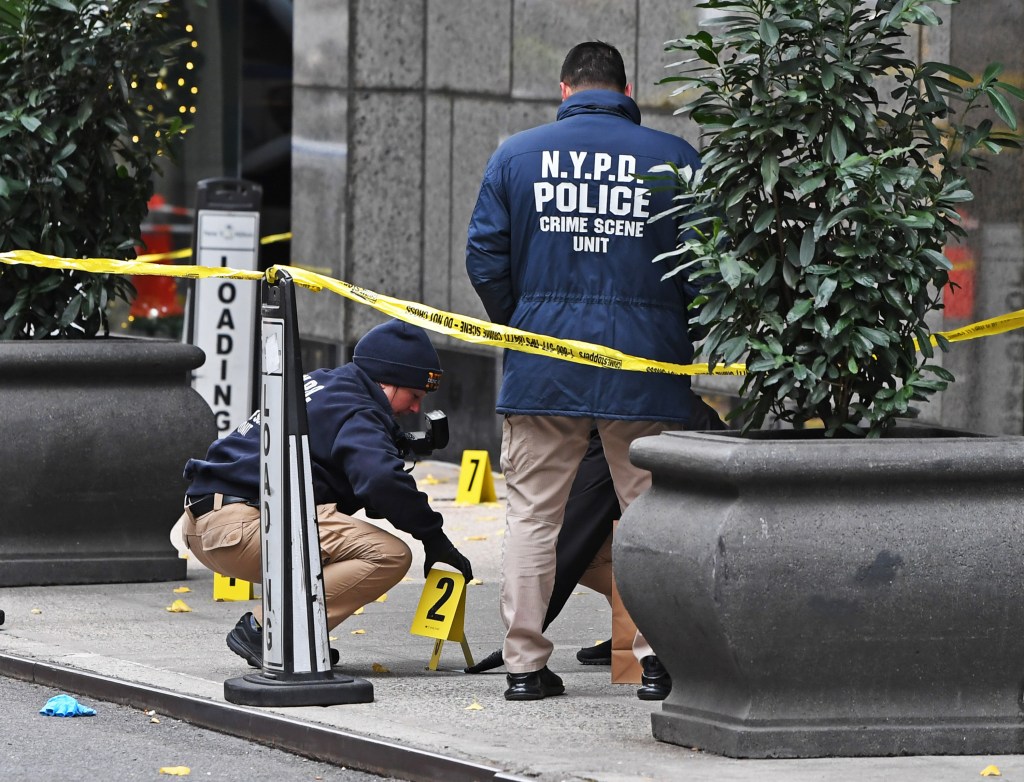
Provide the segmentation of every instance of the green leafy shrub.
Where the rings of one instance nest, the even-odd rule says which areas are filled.
[[[846,432],[876,436],[954,378],[934,362],[933,342],[945,350],[943,337],[932,333],[925,316],[940,308],[951,265],[943,253],[944,245],[965,233],[955,210],[973,197],[964,172],[984,166],[985,155],[1016,146],[1016,119],[1008,98],[1024,98],[1020,89],[999,80],[1000,65],[989,66],[978,80],[954,66],[932,62],[918,65],[904,53],[909,26],[940,23],[927,0],[710,0],[699,6],[721,13],[704,30],[668,45],[691,56],[671,67],[681,90],[698,89],[684,109],[703,130],[703,171],[675,173],[681,192],[673,214],[695,229],[666,260],[696,276],[705,287],[697,322],[708,331],[700,352],[712,364],[746,361],[740,409],[746,428],[761,426],[770,413],[797,426],[820,417],[829,435]],[[996,131],[996,117],[1010,130]]]
[[[64,257],[132,258],[161,157],[171,155],[184,130],[175,106],[168,106],[161,75],[186,41],[181,24],[173,20],[165,0],[6,0],[0,9],[0,251],[27,249]],[[107,333],[106,308],[117,298],[128,300],[134,289],[125,277],[35,268],[23,265],[0,265],[0,338],[90,337]]]

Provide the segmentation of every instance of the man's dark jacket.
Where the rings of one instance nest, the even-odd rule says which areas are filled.
[[[696,151],[681,138],[640,126],[640,112],[632,98],[610,90],[587,90],[572,95],[560,105],[556,122],[515,134],[500,146],[488,163],[469,229],[467,248],[467,272],[492,321],[551,337],[595,343],[638,357],[687,364],[694,353],[688,333],[686,274],[661,280],[668,267],[652,259],[676,246],[677,230],[673,219],[649,220],[672,205],[672,192],[662,183],[638,178],[669,161],[696,170],[701,165]],[[502,413],[689,422],[691,397],[688,377],[599,368],[509,349],[504,358],[504,377],[496,409]]]
[[[339,368],[314,370],[305,376],[310,455],[315,504],[336,503],[339,510],[350,515],[364,508],[370,518],[385,518],[397,528],[423,541],[442,532],[442,516],[430,508],[427,496],[418,490],[414,478],[406,472],[401,445],[402,431],[393,417],[390,404],[380,387],[352,362]],[[190,496],[219,493],[255,499],[259,496],[259,410],[231,434],[212,443],[204,460],[190,459],[185,468],[184,477],[192,483],[187,491]]]

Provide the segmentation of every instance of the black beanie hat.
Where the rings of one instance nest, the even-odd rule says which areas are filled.
[[[375,382],[431,392],[438,388],[442,372],[438,355],[424,329],[398,320],[392,320],[369,330],[355,345],[352,361]]]

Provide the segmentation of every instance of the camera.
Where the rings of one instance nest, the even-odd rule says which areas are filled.
[[[449,430],[447,418],[444,412],[440,410],[435,410],[424,413],[428,427],[427,431],[405,432],[403,439],[403,451],[420,456],[428,456],[435,450],[444,449],[449,443]]]

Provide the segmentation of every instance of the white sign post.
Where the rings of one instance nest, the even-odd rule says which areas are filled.
[[[194,372],[194,387],[209,404],[215,415],[219,434],[224,435],[251,415],[256,296],[257,284],[244,280],[211,279],[195,286],[193,294],[193,343],[205,351],[207,361]],[[228,267],[253,271],[258,269],[259,231],[259,212],[200,209],[196,221],[196,263],[201,266]]]

